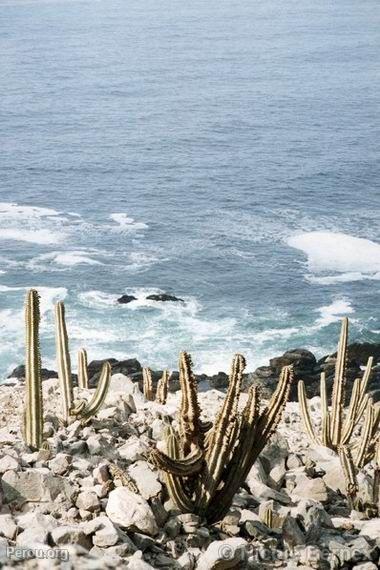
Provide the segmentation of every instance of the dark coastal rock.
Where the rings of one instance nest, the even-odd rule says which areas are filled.
[[[282,356],[271,358],[269,366],[262,366],[245,376],[244,384],[246,388],[252,384],[259,384],[263,398],[270,397],[277,385],[279,375],[283,366],[294,365],[294,382],[291,389],[290,396],[291,401],[297,401],[297,384],[299,380],[304,380],[309,398],[320,395],[320,375],[323,370],[326,375],[327,388],[330,392],[332,386],[335,372],[336,354],[328,355],[317,361],[314,355],[307,349],[299,348],[286,351]],[[362,343],[354,343],[348,346],[346,397],[350,397],[354,380],[363,374],[361,367],[365,365],[369,356],[374,356],[374,364],[380,363],[380,344]],[[368,387],[375,401],[380,401],[380,392],[378,388],[380,379],[380,365],[373,367]]]
[[[149,295],[145,298],[148,300],[158,301],[165,302],[169,301],[176,302],[184,302],[184,300],[173,295],[165,293],[160,293],[162,294],[155,294]]]
[[[283,366],[292,365],[299,371],[303,370],[308,371],[312,369],[316,366],[317,362],[315,357],[313,353],[306,349],[298,348],[297,349],[287,350],[282,356],[273,358],[270,361],[270,367],[274,369],[278,372],[280,372]]]
[[[88,368],[89,386],[92,387],[96,385],[99,378],[102,367],[104,363],[108,361],[111,364],[112,374],[120,373],[133,379],[133,376],[137,373],[141,373],[142,368],[140,363],[137,359],[133,358],[120,361],[113,358],[109,358],[111,359],[96,360],[89,362]]]
[[[135,296],[126,294],[124,294],[116,300],[120,304],[126,304],[138,299]]]
[[[9,378],[16,378],[20,380],[24,380],[25,378],[25,365],[19,365],[12,371],[8,377]],[[42,380],[44,380],[58,377],[58,373],[55,371],[50,370],[43,368],[41,370],[41,374]]]

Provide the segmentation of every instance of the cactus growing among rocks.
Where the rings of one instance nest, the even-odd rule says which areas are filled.
[[[25,421],[24,430],[26,444],[33,449],[40,449],[42,445],[43,431],[43,406],[41,372],[41,362],[39,340],[39,327],[40,317],[39,296],[36,290],[32,289],[27,293],[25,308],[26,342],[26,355],[25,376],[26,384]]]
[[[318,436],[313,425],[307,399],[305,385],[303,381],[298,382],[298,390],[301,413],[306,431],[312,443],[325,446],[333,450],[339,455],[346,482],[346,492],[350,502],[354,507],[359,488],[357,480],[357,471],[361,469],[375,457],[380,435],[378,430],[380,423],[380,405],[374,405],[372,400],[366,392],[374,359],[369,356],[362,378],[357,378],[354,383],[347,412],[345,412],[346,380],[347,351],[348,341],[348,319],[344,318],[342,322],[340,338],[337,352],[331,404],[331,412],[329,408],[325,374],[321,373],[321,403],[322,423],[321,432]],[[354,431],[361,425],[359,437]]]
[[[169,380],[170,379],[168,370],[164,370],[162,376],[158,381],[156,389],[156,393],[154,393],[152,373],[151,369],[147,367],[142,369],[143,377],[143,391],[145,398],[149,401],[155,401],[160,404],[165,404],[167,399]]]
[[[65,319],[65,308],[63,302],[58,302],[56,306],[56,343],[57,353],[58,373],[63,401],[63,421],[67,425],[73,417],[79,418],[85,423],[99,410],[104,401],[109,387],[111,375],[111,366],[107,361],[103,366],[98,384],[94,394],[90,401],[83,400],[74,403],[73,383],[72,379],[68,337]],[[87,366],[86,368],[87,354],[83,349],[79,359],[79,364],[82,369],[78,372],[81,379],[81,386],[83,389],[87,376]]]
[[[253,386],[249,389],[248,400],[241,415],[238,411],[238,406],[245,360],[241,354],[234,355],[227,393],[223,404],[211,428],[201,420],[201,412],[197,395],[197,382],[192,371],[192,362],[188,353],[182,352],[180,356],[179,370],[182,397],[178,420],[178,433],[171,427],[167,430],[166,439],[167,454],[153,447],[149,455],[149,460],[167,474],[167,488],[174,502],[182,512],[193,512],[205,517],[210,522],[220,520],[231,505],[233,497],[246,478],[254,462],[277,427],[287,400],[293,375],[292,367],[285,367],[282,371],[277,388],[268,405],[260,412],[260,401],[257,388]]]

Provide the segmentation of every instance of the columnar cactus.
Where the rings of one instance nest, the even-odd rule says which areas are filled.
[[[244,357],[239,354],[235,355],[232,365],[227,393],[223,404],[213,425],[205,424],[201,419],[201,412],[197,395],[197,382],[192,370],[191,357],[184,351],[180,356],[179,371],[182,397],[178,419],[178,433],[171,427],[167,430],[166,439],[167,454],[153,446],[148,458],[154,464],[166,473],[167,487],[172,499],[182,512],[194,512],[207,518],[209,522],[220,520],[228,510],[236,493],[245,480],[254,462],[277,427],[288,397],[293,376],[292,367],[283,367],[277,388],[268,405],[261,412],[258,391],[254,386],[250,388],[247,403],[241,415],[238,411],[238,405],[245,362]]]
[[[90,401],[83,400],[74,403],[73,387],[67,329],[65,321],[65,310],[63,302],[59,302],[56,306],[56,340],[57,354],[58,372],[63,402],[63,421],[67,425],[74,416],[85,422],[89,421],[90,417],[96,414],[102,405],[106,396],[109,387],[111,375],[111,366],[107,361],[103,366],[98,384],[94,394]],[[86,364],[87,358],[86,352],[82,349],[79,358],[81,382],[81,387],[85,387],[84,385],[88,380],[87,368]]]
[[[42,445],[43,433],[43,404],[41,374],[41,362],[39,340],[39,325],[40,319],[39,296],[36,290],[32,289],[27,293],[25,308],[26,342],[26,354],[25,377],[26,385],[25,420],[24,431],[26,444],[34,450],[40,449]]]
[[[78,387],[82,389],[88,389],[89,386],[88,381],[88,363],[87,354],[86,350],[83,348],[78,351]]]
[[[160,404],[165,404],[167,400],[169,381],[170,378],[168,370],[164,370],[161,378],[158,382],[156,392],[156,402]]]
[[[56,333],[56,347],[58,374],[62,398],[62,414],[65,425],[69,423],[71,411],[73,407],[73,387],[71,371],[71,362],[69,350],[67,330],[65,320],[65,309],[63,301],[56,303],[55,313]]]
[[[154,399],[153,396],[153,386],[152,373],[150,368],[145,367],[142,371],[143,375],[143,391],[144,395],[147,400],[151,401]]]
[[[345,412],[347,350],[348,342],[348,318],[343,318],[337,353],[331,405],[331,412],[328,403],[325,374],[322,372],[320,382],[322,425],[320,435],[317,435],[311,419],[304,382],[300,381],[298,385],[298,391],[301,413],[306,431],[312,443],[325,446],[333,450],[339,455],[346,482],[346,491],[350,502],[353,506],[358,492],[357,471],[361,469],[375,457],[377,444],[380,440],[380,406],[375,405],[367,393],[367,388],[373,363],[372,356],[368,360],[362,378],[357,378],[354,382],[348,410]],[[359,436],[354,436],[355,430],[361,425]]]
[[[158,404],[165,404],[167,399],[169,380],[170,378],[168,369],[164,371],[162,376],[157,384],[156,393],[154,393],[153,381],[152,376],[152,372],[150,368],[145,367],[142,371],[143,375],[143,391],[144,395],[147,400],[151,401],[155,400]]]

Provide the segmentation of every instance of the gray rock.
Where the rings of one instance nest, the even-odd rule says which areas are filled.
[[[159,480],[157,471],[154,471],[146,461],[139,460],[131,465],[128,469],[128,473],[136,483],[140,493],[144,499],[151,499],[157,496],[161,492],[162,488],[161,484]]]
[[[100,504],[99,499],[95,491],[89,490],[80,492],[77,498],[76,503],[77,508],[91,512],[97,512],[100,508]]]
[[[210,544],[205,552],[201,554],[196,567],[197,570],[222,570],[232,568],[244,568],[248,558],[247,551],[247,542],[241,538],[231,538],[221,541],[215,541]]]
[[[293,548],[299,545],[306,544],[305,535],[299,524],[297,520],[289,515],[285,519],[283,523],[282,530],[283,539],[285,544],[288,548]]]
[[[49,461],[48,465],[53,474],[58,475],[64,475],[68,471],[70,467],[72,462],[72,458],[70,455],[63,453],[58,453],[53,459]]]
[[[111,490],[106,508],[106,512],[111,521],[123,528],[140,531],[154,537],[158,532],[157,524],[153,513],[149,505],[145,499],[128,490],[125,486]]]
[[[16,533],[17,527],[17,526],[14,521],[12,516],[8,514],[2,514],[4,515],[0,515],[0,536],[2,536],[9,539],[13,539]]]
[[[306,498],[315,500],[322,503],[328,501],[328,496],[326,484],[322,478],[309,479],[305,478],[304,480],[298,483],[294,489],[292,494],[292,498],[296,496],[302,499]]]
[[[88,550],[91,548],[91,543],[90,539],[86,536],[84,532],[79,526],[75,525],[62,525],[52,530],[51,535],[52,540],[55,545],[59,546],[72,544],[79,545]]]
[[[47,468],[35,468],[33,469],[27,469],[23,472],[7,471],[3,476],[1,482],[5,500],[7,502],[15,501],[22,504],[26,501],[31,501],[35,502],[44,501],[51,501],[55,499],[61,491],[62,481],[58,478],[53,476]]]
[[[0,474],[2,474],[10,470],[18,470],[20,466],[19,465],[18,461],[13,457],[9,455],[6,455],[0,459]]]

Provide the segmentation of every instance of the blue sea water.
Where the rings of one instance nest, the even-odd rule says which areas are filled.
[[[379,293],[380,280],[379,101],[380,10],[377,0],[311,0],[280,2],[269,0],[195,0],[188,2],[173,0],[1,0],[0,11],[0,378],[23,360],[23,301],[27,287],[38,287],[42,298],[42,349],[44,365],[54,367],[53,302],[65,298],[72,352],[85,345],[91,358],[137,356],[145,365],[175,367],[179,350],[191,350],[197,371],[227,370],[234,351],[246,354],[249,371],[287,348],[303,346],[321,355],[335,347],[341,315],[351,316],[351,339],[380,340]],[[148,302],[145,295],[162,290],[185,298],[185,304]],[[124,307],[114,302],[125,291],[139,298]]]

